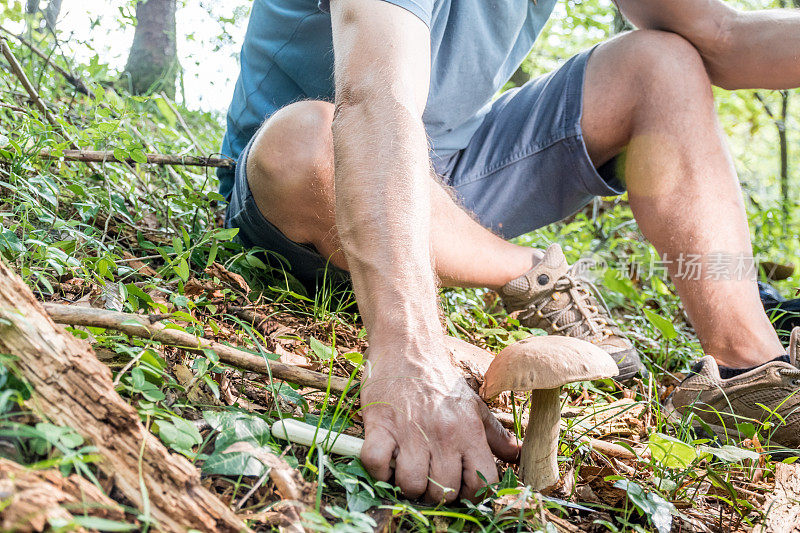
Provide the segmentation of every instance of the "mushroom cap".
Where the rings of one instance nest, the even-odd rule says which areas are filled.
[[[481,396],[486,400],[493,398],[504,391],[514,391],[519,392],[560,387],[568,383],[614,377],[620,371],[611,356],[604,350],[586,341],[564,336],[536,336],[524,339],[504,349],[494,359],[486,373],[484,383],[480,390]]]

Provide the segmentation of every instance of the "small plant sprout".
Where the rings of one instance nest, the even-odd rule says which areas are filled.
[[[488,401],[504,391],[531,392],[531,410],[520,458],[520,470],[523,481],[535,490],[543,490],[559,480],[557,459],[560,413],[560,388],[568,383],[612,377],[618,375],[618,369],[610,354],[590,343],[573,338],[557,336],[539,336],[525,339],[506,348],[498,354],[485,375],[485,381],[481,389],[481,396]]]

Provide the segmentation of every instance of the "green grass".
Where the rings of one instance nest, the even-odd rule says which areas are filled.
[[[321,449],[289,446],[272,438],[267,429],[278,418],[295,417],[323,427],[362,433],[358,403],[351,398],[295,387],[223,365],[212,351],[200,356],[94,327],[71,332],[92,342],[114,372],[119,391],[168,447],[192,460],[203,473],[208,487],[245,515],[270,516],[280,498],[270,483],[264,483],[262,464],[245,454],[222,454],[233,442],[244,441],[279,454],[317,489],[303,516],[309,529],[324,531],[371,531],[379,522],[404,531],[550,531],[571,528],[617,531],[664,531],[670,521],[674,527],[730,531],[752,526],[761,519],[760,505],[769,489],[776,456],[756,453],[743,442],[712,442],[688,420],[666,421],[660,404],[701,351],[669,282],[660,276],[631,275],[630,257],[645,266],[658,255],[639,233],[624,198],[597,203],[567,221],[519,238],[519,243],[538,247],[558,241],[572,262],[589,253],[603,257],[610,269],[597,280],[605,298],[644,356],[652,378],[625,388],[608,381],[569,386],[564,394],[565,425],[559,459],[565,485],[544,497],[519,484],[513,465],[500,465],[503,481],[487,488],[481,501],[435,507],[405,500],[394,486],[371,479],[357,459],[327,456]],[[280,259],[236,245],[233,232],[220,228],[223,206],[210,170],[102,164],[94,176],[81,164],[39,161],[35,156],[42,147],[55,151],[68,147],[64,137],[29,107],[12,80],[0,90],[0,101],[25,111],[0,106],[0,254],[44,301],[85,302],[129,312],[165,314],[176,328],[239,346],[273,360],[281,350],[303,356],[317,370],[356,378],[365,341],[363,328],[348,292],[329,283],[316,295],[309,297],[280,267]],[[222,134],[219,117],[180,108],[201,146],[195,146],[159,98],[132,98],[92,82],[97,99],[75,98],[64,81],[45,71],[41,91],[63,119],[61,126],[87,149],[212,154]],[[0,374],[0,453],[26,465],[82,475],[101,486],[94,449],[71,429],[55,427],[26,410],[30,389],[15,376],[13,358],[3,355]],[[495,352],[531,333],[503,312],[491,291],[445,290],[441,298],[447,332]],[[797,239],[788,242],[773,209],[751,209],[756,251],[767,256],[797,256]],[[619,461],[590,450],[583,436],[619,443],[637,453],[636,461]],[[625,408],[598,426],[582,409],[608,410],[626,398]],[[240,319],[234,307],[249,307],[268,320],[268,331]],[[207,270],[215,264],[243,276],[250,291]],[[515,396],[499,407],[518,416],[526,410],[525,397]],[[35,76],[44,69],[22,49],[14,49]],[[753,424],[752,431],[766,443],[770,429]],[[247,399],[247,407],[228,405],[231,396]],[[779,285],[786,292],[797,285],[796,277]],[[277,525],[259,520],[252,527],[267,530]]]

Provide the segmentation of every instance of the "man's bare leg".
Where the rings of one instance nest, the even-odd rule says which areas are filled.
[[[785,352],[762,307],[755,282],[747,275],[731,279],[707,279],[706,267],[718,252],[736,260],[752,257],[752,247],[741,191],[729,151],[716,115],[709,79],[700,56],[693,46],[677,35],[658,32],[634,32],[605,44],[595,52],[589,64],[585,86],[585,110],[582,123],[589,152],[596,165],[603,164],[627,146],[624,171],[631,207],[642,231],[666,261],[678,292],[706,353],[714,356],[720,364],[734,368],[756,366]],[[677,258],[704,257],[702,276],[679,276]]]
[[[746,218],[736,175],[716,116],[708,78],[698,52],[683,38],[660,32],[641,31],[625,35],[599,47],[590,60],[585,85],[583,129],[590,155],[598,167],[627,148],[625,172],[631,206],[642,230],[665,258],[700,254],[705,257],[717,252],[746,257],[752,253]],[[339,250],[334,219],[332,145],[330,134],[333,106],[320,102],[300,102],[275,113],[259,133],[247,166],[250,184],[261,212],[292,240],[311,243],[338,266],[347,267]],[[735,368],[757,365],[783,353],[783,349],[762,308],[755,284],[749,280],[684,279],[677,276],[674,263],[670,272],[706,353],[713,355],[721,364]],[[477,224],[432,180],[432,246],[438,275],[444,285],[498,288],[528,270],[541,252],[508,243]]]

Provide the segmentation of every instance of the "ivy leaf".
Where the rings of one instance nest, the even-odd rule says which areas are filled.
[[[202,444],[203,439],[196,426],[192,423],[179,417],[173,416],[172,422],[162,421],[158,421],[158,434],[162,441],[173,449],[181,453],[190,457],[194,455],[193,448]]]
[[[639,485],[626,479],[616,481],[614,488],[619,488],[626,491],[629,499],[639,510],[643,514],[647,517],[659,533],[670,533],[672,522],[672,515],[678,512],[672,503],[667,501],[655,492],[647,491]]]

